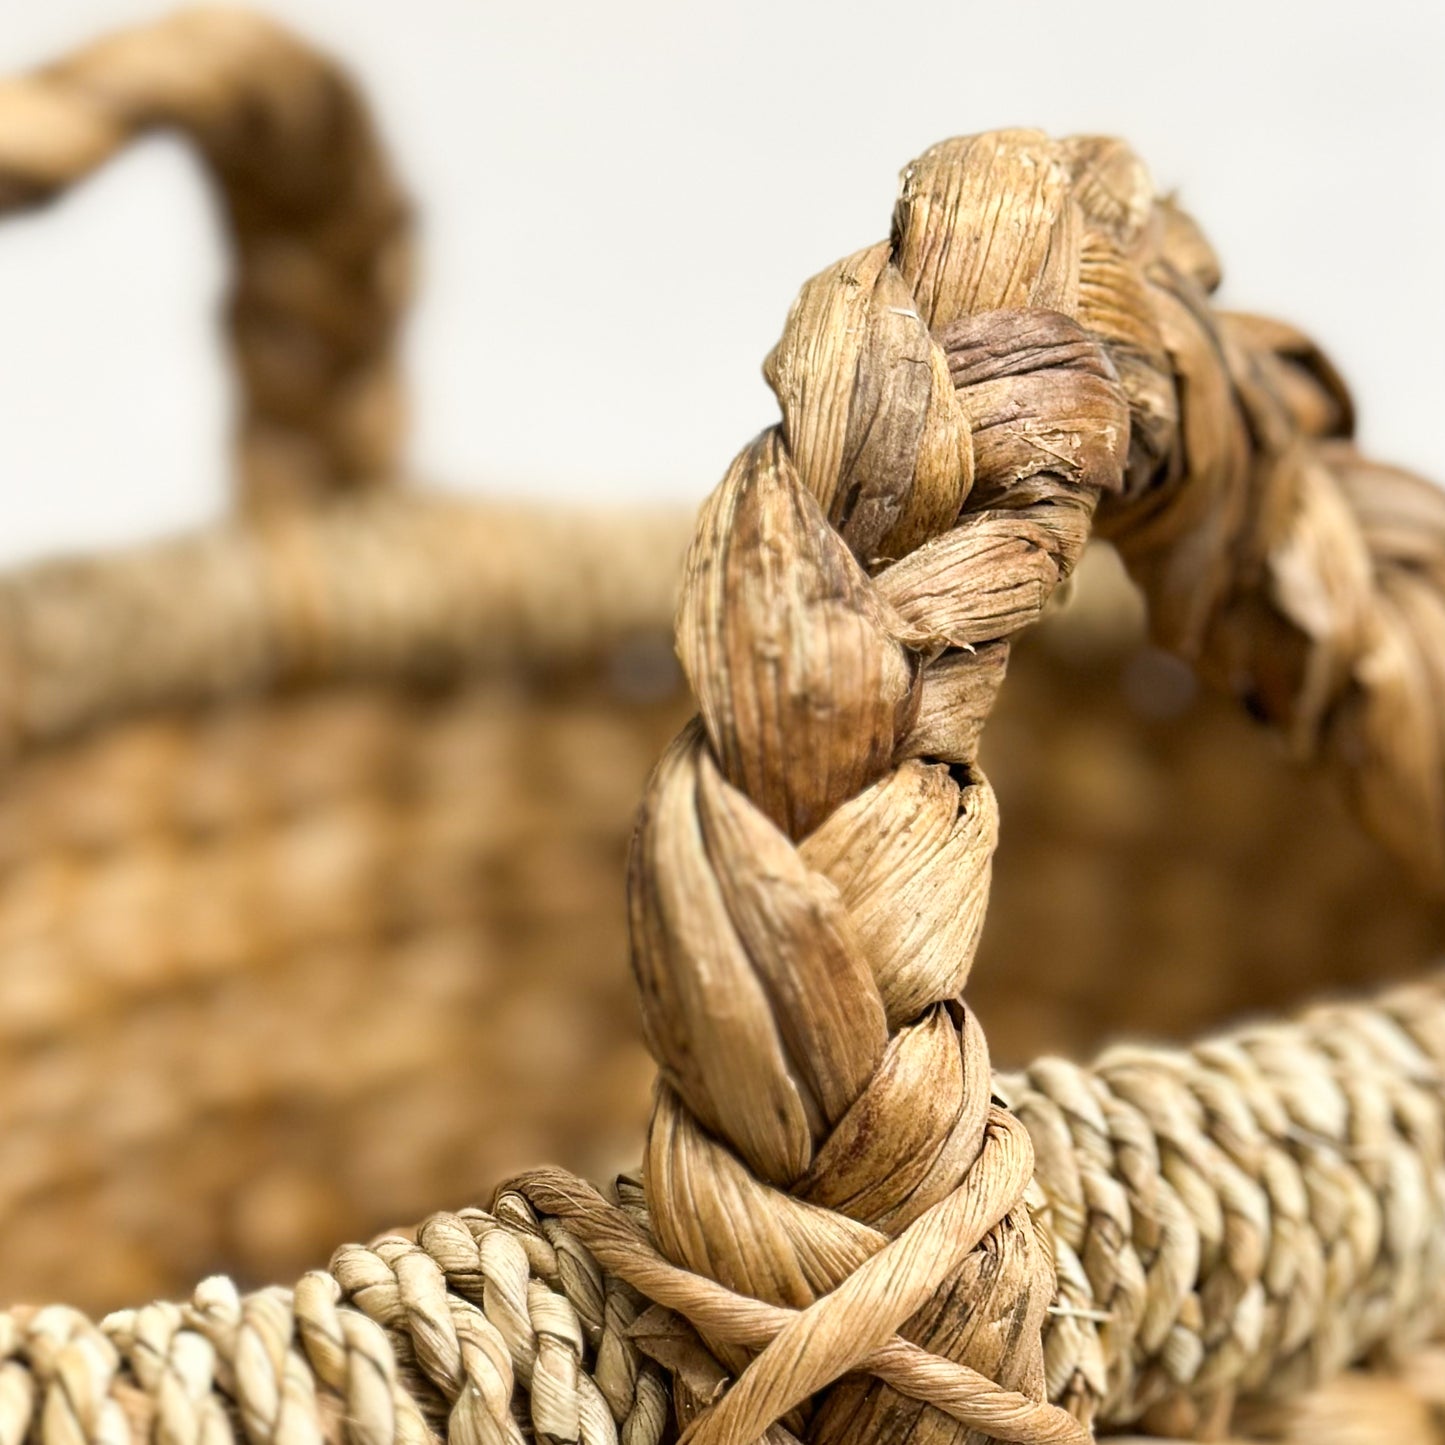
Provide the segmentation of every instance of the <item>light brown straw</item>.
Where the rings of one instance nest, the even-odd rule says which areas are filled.
[[[1117,1050],[1089,1071],[1046,1059],[1017,1077],[993,1076],[981,1025],[963,998],[987,902],[998,812],[976,752],[1014,636],[1035,621],[1086,545],[1096,511],[1146,592],[1156,633],[1348,775],[1368,821],[1427,877],[1445,874],[1440,632],[1445,500],[1424,482],[1365,463],[1348,448],[1349,404],[1327,362],[1286,327],[1212,312],[1216,268],[1205,242],[1119,142],[1008,131],[943,143],[905,170],[892,239],[851,255],[806,285],[767,368],[784,420],[745,448],[703,511],[684,575],[677,644],[701,713],[674,742],[648,787],[629,872],[632,943],[648,1041],[661,1071],[642,1175],[605,1196],[556,1170],[525,1175],[484,1211],[434,1216],[415,1235],[339,1250],[329,1271],[244,1298],[224,1279],[203,1283],[189,1304],[120,1312],[98,1326],[59,1306],[0,1314],[0,1442],[253,1441],[656,1442],[678,1427],[692,1445],[809,1442],[1083,1442],[1096,1425],[1217,1436],[1249,1408],[1289,1402],[1373,1352],[1401,1355],[1439,1331],[1445,1311],[1445,985],[1438,981],[1180,1050]],[[14,730],[42,735],[105,713],[84,696]],[[184,694],[193,653],[136,688],[138,704]]]
[[[1203,287],[1214,280],[1206,246],[1182,213],[1153,200],[1140,165],[1119,143],[1007,131],[939,145],[905,171],[891,242],[851,256],[805,286],[767,367],[784,423],[746,448],[705,508],[686,568],[678,648],[702,711],[654,775],[633,852],[631,934],[649,1044],[663,1071],[645,1160],[648,1205],[658,1246],[675,1263],[740,1295],[803,1311],[754,1356],[691,1308],[682,1310],[735,1382],[725,1395],[679,1396],[688,1440],[743,1445],[783,1426],[814,1441],[962,1440],[977,1425],[900,1393],[863,1364],[895,1332],[1006,1390],[1043,1402],[1046,1386],[1086,1420],[1110,1397],[1193,1430],[1219,1424],[1239,1391],[1339,1369],[1360,1343],[1351,1319],[1381,1312],[1353,1292],[1377,1271],[1389,1277],[1388,1331],[1434,1325],[1441,1229],[1431,1146],[1419,1167],[1424,1207],[1392,1247],[1374,1233],[1367,1273],[1315,1271],[1307,1188],[1268,1200],[1267,1157],[1200,1205],[1222,1216],[1213,1251],[1176,1247],[1164,1218],[1148,1264],[1163,1292],[1199,1287],[1197,1323],[1133,1287],[1161,1366],[1117,1379],[1066,1345],[1045,1368],[1043,1314],[1084,1236],[1042,1252],[1019,1185],[996,1165],[987,1053],[962,1000],[987,896],[997,818],[975,751],[1011,636],[1032,623],[1077,559],[1102,493],[1109,529],[1145,588],[1160,637],[1210,666],[1309,749],[1328,741],[1353,773],[1368,817],[1431,875],[1440,855],[1438,722],[1429,651],[1404,639],[1430,624],[1441,578],[1418,584],[1420,519],[1445,516],[1445,501],[1416,479],[1379,473],[1384,516],[1357,516],[1350,455],[1315,443],[1349,424],[1339,383],[1310,347],[1281,326],[1213,320]],[[1439,1076],[1406,1037],[1329,1039],[1406,1092],[1390,1109],[1438,1135]],[[1152,1081],[1131,1102],[1181,1151],[1197,1095]],[[1105,1235],[1106,1312],[1116,1337],[1134,1321],[1115,1298],[1129,1276]],[[1257,1140],[1246,1073],[1207,1087]],[[1300,1239],[1268,1270],[1256,1261],[1269,1228],[1297,1218]],[[1042,1403],[1005,1438],[1044,1439],[1060,1429]],[[1064,1120],[1086,1107],[1088,1081],[1072,1076],[1056,1098]],[[1292,1063],[1303,1091],[1328,1073],[1307,1048]],[[937,1229],[953,1210],[980,1226]]]
[[[688,521],[682,514],[527,507],[389,490],[318,508],[294,508],[260,526],[247,521],[97,559],[35,564],[0,580],[0,756],[26,752],[121,719],[232,702],[275,688],[370,682],[398,691],[525,668],[541,674],[603,663],[636,639],[652,639],[675,594],[674,569],[654,559],[676,555],[685,541]]]

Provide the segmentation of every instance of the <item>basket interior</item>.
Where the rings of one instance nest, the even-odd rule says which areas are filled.
[[[0,824],[0,1085],[14,1112],[0,1142],[0,1274],[9,1298],[58,1298],[95,1310],[180,1291],[212,1270],[260,1284],[324,1262],[333,1245],[485,1197],[507,1172],[548,1160],[597,1177],[636,1162],[652,1070],[640,1043],[626,954],[623,876],[632,815],[648,769],[689,709],[679,689],[643,697],[609,662],[538,677],[518,668],[408,691],[353,684],[135,719],[36,751],[13,768]],[[1424,904],[1350,819],[1327,779],[1280,767],[1277,742],[1143,643],[1141,610],[1107,552],[1082,570],[1076,597],[1019,648],[983,753],[1004,819],[989,921],[970,992],[1000,1065],[1017,1065],[1047,1051],[1085,1056],[1116,1035],[1188,1038],[1239,1015],[1412,972],[1440,946],[1445,910]]]

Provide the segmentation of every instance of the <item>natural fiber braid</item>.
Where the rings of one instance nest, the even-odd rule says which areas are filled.
[[[270,22],[245,12],[203,8],[106,39],[46,69],[0,84],[0,214],[53,199],[143,132],[178,131],[196,146],[216,182],[234,245],[235,276],[227,314],[240,378],[240,461],[245,500],[250,507],[375,484],[393,475],[402,415],[395,346],[411,270],[407,210],[356,89],[343,72]]]
[[[1212,640],[1193,599],[1174,596],[1179,571],[1151,551],[1149,522],[1171,506],[1191,515],[1184,559],[1211,558],[1219,537],[1238,545],[1229,507],[1197,516],[1220,467],[1207,448],[1230,430],[1217,413],[1251,404],[1278,424],[1238,430],[1232,464],[1242,494],[1333,413],[1287,369],[1278,331],[1235,323],[1257,346],[1235,362],[1248,382],[1180,348],[1170,308],[1188,297],[1203,245],[1181,215],[1149,198],[1138,163],[1117,144],[1007,132],[939,146],[906,171],[892,242],[852,257],[805,287],[768,369],[785,421],[744,452],[704,510],[687,566],[677,636],[703,714],[663,761],[643,809],[632,873],[633,940],[648,1039],[663,1072],[646,1161],[653,1230],[666,1256],[737,1294],[803,1313],[743,1342],[688,1314],[735,1384],[718,1402],[679,1383],[678,1410],[693,1440],[742,1445],[783,1421],[812,1440],[954,1438],[981,1421],[933,1411],[888,1387],[873,1355],[896,1331],[978,1372],[977,1390],[1042,1397],[1035,1347],[1049,1277],[1007,1166],[1004,1117],[989,1108],[986,1051],[960,1001],[985,900],[995,818],[973,754],[1010,635],[1033,620],[1081,550],[1099,491],[1116,493],[1116,534],[1161,599],[1160,632],[1186,647]],[[1066,1425],[1040,1406],[1009,1421],[1009,1439],[1051,1438]],[[1232,1400],[1243,1372],[1211,1358],[1203,1374],[1216,1398]],[[1201,1352],[1227,1355],[1204,1319]],[[1088,1389],[1071,1403],[1092,1414]]]
[[[1308,338],[1278,321],[1213,311],[1208,298],[1221,280],[1218,262],[1192,221],[1170,203],[1155,204],[1145,168],[1119,143],[1069,142],[1080,202],[1091,234],[1081,250],[1080,297],[1090,331],[1104,339],[1132,407],[1133,455],[1126,486],[1100,509],[1099,531],[1113,540],[1146,595],[1153,634],[1260,716],[1282,727],[1299,758],[1326,757],[1344,776],[1367,825],[1432,888],[1445,887],[1445,652],[1445,492],[1421,478],[1366,460],[1350,444],[1353,404],[1335,369]]]
[[[1100,488],[1119,483],[1129,428],[1126,404],[1101,347],[1076,323],[1077,210],[1052,143],[1021,131],[940,146],[907,172],[893,242],[854,255],[806,286],[767,368],[785,420],[743,453],[704,510],[686,569],[677,638],[703,717],[662,762],[644,806],[632,868],[633,941],[648,1040],[663,1070],[645,1168],[652,1228],[669,1258],[745,1297],[794,1311],[753,1359],[694,1315],[693,1322],[737,1381],[716,1405],[681,1388],[678,1411],[695,1442],[753,1442],[782,1420],[811,1440],[967,1439],[977,1427],[865,1375],[827,1389],[900,1335],[972,1374],[974,1403],[1006,1393],[1010,1416],[995,1428],[1015,1440],[1082,1438],[1078,1425],[1044,1404],[1040,1332],[1053,1278],[1021,1199],[1032,1166],[1026,1138],[990,1101],[989,1061],[977,1023],[959,1004],[981,926],[997,820],[991,792],[971,760],[1009,636],[1034,620],[1082,550]],[[967,250],[955,238],[971,225],[985,233]]]
[[[679,640],[704,715],[664,760],[649,796],[635,857],[631,905],[649,1036],[665,1072],[647,1158],[648,1213],[551,1173],[531,1177],[487,1214],[431,1221],[419,1238],[341,1252],[330,1275],[246,1299],[210,1283],[183,1312],[115,1316],[100,1331],[58,1308],[0,1316],[0,1438],[41,1433],[110,1440],[160,1432],[217,1439],[419,1438],[443,1425],[460,1440],[520,1439],[515,1404],[548,1439],[657,1438],[657,1373],[638,1361],[633,1336],[672,1369],[676,1409],[695,1440],[961,1438],[1081,1441],[1084,1427],[1044,1401],[1045,1383],[1077,1413],[1147,1410],[1196,1428],[1278,1368],[1287,1383],[1438,1323],[1445,1041],[1438,987],[1379,1020],[1367,1010],[1211,1052],[1131,1058],[1054,1096],[1049,1066],[1010,1095],[1038,1120],[1039,1169],[1018,1119],[994,1104],[982,1033],[960,1000],[987,892],[994,808],[973,756],[1011,634],[1032,621],[1082,548],[1100,491],[1116,493],[1115,530],[1157,599],[1162,634],[1214,659],[1231,605],[1330,598],[1335,553],[1300,543],[1262,574],[1220,559],[1247,539],[1259,489],[1321,420],[1322,368],[1271,340],[1186,367],[1162,294],[1185,304],[1207,269],[1202,244],[1173,210],[1140,203],[1122,147],[1013,132],[939,146],[908,171],[893,244],[858,254],[808,287],[769,366],[786,421],[744,453],[705,512],[685,591]],[[1283,430],[1267,445],[1269,407],[1235,430],[1218,420],[1257,384]],[[1398,532],[1382,523],[1374,545],[1431,580]],[[1045,1312],[1055,1291],[1048,1227],[1055,1212],[1062,1313],[1044,1341]],[[1200,556],[1215,587],[1187,606],[1179,579]],[[576,1239],[675,1315],[611,1285]],[[1238,484],[1221,512],[1195,516],[1215,475]],[[1324,1081],[1340,1107],[1318,1119],[1302,1103]],[[1071,1116],[1098,1091],[1101,1132]],[[1367,754],[1361,775],[1394,776]],[[1206,340],[1230,328],[1203,315]]]

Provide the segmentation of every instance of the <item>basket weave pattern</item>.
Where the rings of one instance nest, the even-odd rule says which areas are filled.
[[[415,1217],[440,1198],[474,1198],[505,1171],[558,1153],[576,1167],[604,1172],[635,1154],[633,1122],[647,1083],[622,974],[594,966],[626,948],[618,891],[628,818],[649,765],[683,713],[665,638],[687,519],[669,516],[560,514],[406,492],[395,486],[397,324],[406,294],[407,212],[353,86],[331,64],[255,16],[204,11],[107,40],[45,71],[0,85],[0,207],[19,210],[61,195],[136,135],[167,127],[194,144],[218,190],[236,260],[227,332],[239,379],[240,514],[208,532],[107,557],[34,565],[0,582],[0,1098],[0,1275],[7,1298],[61,1298],[102,1308],[180,1289],[220,1266],[257,1281],[303,1270],[348,1234]],[[496,1032],[489,1048],[476,1048],[476,1018]]]

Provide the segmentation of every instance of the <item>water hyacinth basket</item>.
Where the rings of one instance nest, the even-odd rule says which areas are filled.
[[[204,533],[12,570],[0,592],[0,1445],[472,1442],[1079,1445],[1100,1437],[1348,1442],[1445,1440],[1445,979],[1430,972],[1445,925],[1445,494],[1354,449],[1351,398],[1330,361],[1292,326],[1218,309],[1219,264],[1201,232],[1120,141],[1007,130],[943,142],[904,168],[890,233],[806,282],[765,365],[780,419],[742,449],[701,511],[545,508],[412,488],[404,478],[396,339],[410,290],[410,211],[353,81],[307,44],[245,12],[194,11],[121,34],[0,87],[0,212],[47,204],[143,133],[180,133],[213,183],[233,254],[226,331],[237,384],[237,503]]]

